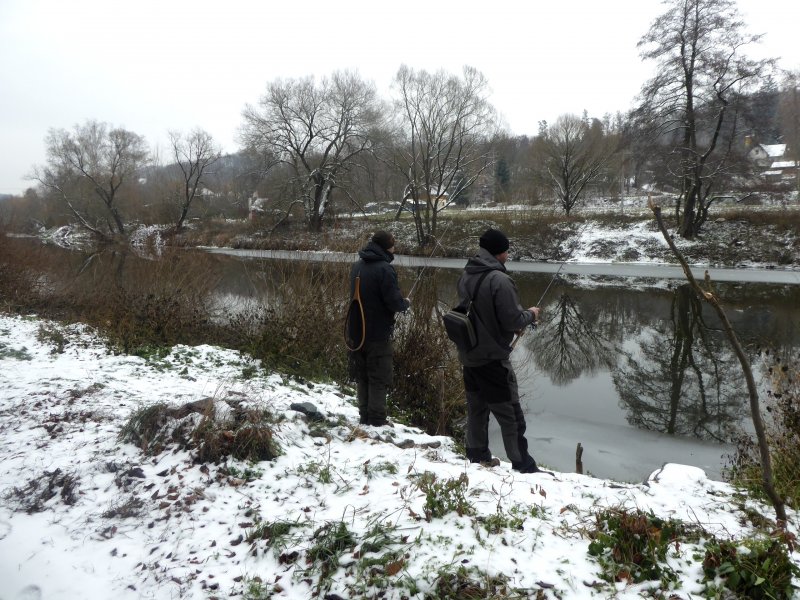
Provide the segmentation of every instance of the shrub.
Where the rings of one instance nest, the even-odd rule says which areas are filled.
[[[38,269],[38,253],[32,252],[27,254],[19,251],[16,245],[12,245],[12,240],[7,237],[4,229],[0,227],[0,309],[12,312],[24,311],[31,303],[37,303],[40,285]]]
[[[669,545],[676,542],[677,537],[684,528],[680,522],[664,520],[654,515],[638,511],[631,512],[613,508],[596,513],[595,529],[590,534],[589,555],[595,557],[602,568],[600,576],[608,582],[627,581],[635,583],[654,580],[676,581],[677,577],[674,571],[665,563],[666,555]]]
[[[245,348],[268,368],[303,377],[341,381],[345,380],[347,358],[343,335],[343,323],[346,304],[349,300],[349,267],[345,265],[322,265],[295,262],[278,264],[272,271],[272,284],[276,290],[274,296],[268,299],[268,305],[259,309],[257,314],[241,315],[239,328],[246,332]]]
[[[789,507],[796,509],[800,506],[800,366],[777,356],[771,358],[767,351],[768,362],[765,368],[770,387],[766,392],[765,407],[768,414],[765,424],[771,459],[775,489]],[[729,458],[724,474],[726,479],[760,498],[768,500],[764,491],[758,446],[751,435],[743,435],[737,440],[735,453]]]
[[[465,417],[466,407],[464,399],[461,367],[456,356],[454,346],[447,336],[441,319],[443,307],[438,301],[439,292],[433,272],[428,271],[418,277],[410,311],[399,317],[395,335],[395,369],[393,386],[389,396],[390,412],[404,422],[421,428],[431,435],[453,435],[457,430],[457,423]]]
[[[135,412],[123,427],[119,436],[122,441],[133,443],[148,455],[157,455],[172,443],[182,449],[194,451],[196,462],[217,462],[228,456],[242,460],[253,461],[271,460],[279,456],[280,450],[274,439],[269,423],[270,416],[262,411],[235,408],[235,416],[230,422],[217,420],[213,400],[205,399],[173,409],[162,403],[143,408]]]
[[[703,564],[707,598],[726,598],[730,596],[722,590],[733,592],[737,598],[780,600],[792,598],[797,587],[793,583],[793,578],[800,575],[800,569],[793,563],[785,545],[779,539],[750,539],[738,543],[715,540],[707,544]]]
[[[434,473],[426,471],[419,477],[418,486],[425,496],[424,510],[426,518],[429,522],[434,518],[441,518],[454,511],[460,516],[475,514],[475,509],[466,498],[465,494],[468,487],[468,478],[464,472],[459,477],[440,481]]]

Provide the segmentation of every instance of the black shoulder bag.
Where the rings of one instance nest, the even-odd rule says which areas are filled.
[[[467,352],[473,349],[478,343],[476,332],[471,319],[471,315],[473,302],[478,290],[484,279],[491,271],[485,271],[480,277],[472,293],[468,298],[466,306],[462,303],[446,312],[443,316],[444,325],[449,339],[454,342],[459,350],[463,352]]]

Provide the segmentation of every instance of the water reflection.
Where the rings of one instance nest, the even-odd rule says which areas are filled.
[[[675,288],[668,318],[654,322],[626,344],[613,371],[613,380],[622,404],[628,412],[627,420],[632,425],[643,429],[724,442],[729,441],[745,415],[747,397],[746,388],[739,363],[717,323],[710,324],[703,313],[703,306],[690,285],[684,284]]]
[[[532,361],[527,376],[533,387],[537,378],[546,377],[554,387],[549,393],[569,395],[575,382],[594,380],[597,397],[604,397],[597,374],[609,373],[613,394],[624,414],[624,422],[639,429],[718,442],[730,441],[738,428],[748,420],[747,392],[740,366],[715,314],[695,294],[688,284],[665,288],[634,289],[610,282],[609,286],[587,288],[565,281],[560,284],[551,302],[545,304],[542,322],[535,332],[525,334],[523,341],[527,353],[516,360],[521,362]],[[798,346],[798,288],[789,286],[746,286],[730,284],[720,291],[730,318],[753,360],[757,359],[757,348],[765,344],[784,353],[793,351]],[[533,298],[545,281],[520,281],[521,292]],[[539,402],[549,406],[549,400],[540,398]],[[586,404],[595,399],[584,398]]]
[[[535,335],[525,336],[527,348],[535,358],[537,366],[557,385],[563,385],[586,374],[594,375],[600,369],[609,369],[615,364],[618,351],[615,345],[602,335],[594,325],[583,316],[575,300],[569,294],[562,294],[554,307],[548,307],[548,318],[538,327]]]

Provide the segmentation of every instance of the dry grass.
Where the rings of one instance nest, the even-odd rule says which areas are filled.
[[[202,463],[210,462],[215,463],[229,456],[242,460],[257,461],[272,460],[281,454],[272,432],[272,417],[264,411],[234,407],[234,418],[224,421],[218,420],[215,401],[208,399],[187,404],[181,407],[170,407],[162,403],[143,408],[132,415],[120,433],[120,440],[134,444],[147,455],[156,455],[173,445],[193,453],[196,461]]]

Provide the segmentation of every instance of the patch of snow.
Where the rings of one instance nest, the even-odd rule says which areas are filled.
[[[433,591],[438,575],[457,566],[508,576],[510,585],[564,600],[613,595],[620,599],[640,598],[651,584],[619,585],[599,591],[590,586],[599,580],[599,567],[588,553],[587,528],[603,508],[626,508],[701,525],[708,535],[740,540],[755,534],[730,485],[708,479],[699,468],[667,463],[641,484],[624,484],[571,473],[520,475],[505,462],[493,469],[469,463],[454,451],[452,441],[401,425],[379,428],[360,426],[353,397],[328,384],[300,383],[275,373],[252,372],[257,363],[240,353],[209,346],[177,347],[161,361],[108,353],[102,340],[85,326],[64,327],[41,319],[0,315],[0,576],[3,598],[75,599],[80,598],[152,599],[242,597],[250,583],[259,582],[276,598],[305,599],[319,594],[319,572],[306,560],[323,527],[343,523],[361,550],[348,547],[333,567],[323,591],[345,597],[373,597],[382,590],[364,587],[363,556],[373,556],[363,546],[367,533],[378,525],[395,537],[384,550],[397,551],[396,574],[385,573],[386,598],[421,597]],[[171,447],[151,458],[117,436],[135,411],[160,402],[177,405],[208,397],[227,398],[276,415],[272,431],[283,452],[276,460],[251,464],[233,459],[224,464],[196,464],[191,453]],[[476,516],[450,514],[427,521],[419,477],[429,471],[441,481],[467,477],[466,497]],[[700,544],[685,542],[669,550],[681,598],[701,598]],[[74,478],[74,503],[57,494],[42,500],[44,511],[27,513],[19,508],[26,487],[59,471]],[[264,539],[246,540],[259,525],[281,520],[295,525],[280,547],[270,548]],[[490,534],[478,519],[522,510],[522,526]],[[323,437],[310,436],[312,424],[290,405],[310,401],[325,417]],[[46,342],[57,334],[68,338],[62,353]],[[747,507],[770,516],[770,507],[748,500]],[[797,513],[790,512],[790,531],[797,533]],[[250,469],[254,476],[240,479],[230,473]],[[403,582],[413,582],[416,594],[402,588]]]

